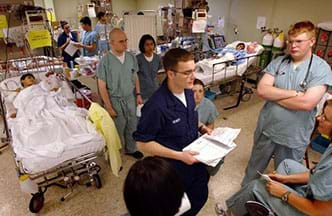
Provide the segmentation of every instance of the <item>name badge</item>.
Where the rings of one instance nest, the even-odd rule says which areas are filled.
[[[179,118],[174,120],[173,119],[172,123],[175,124],[181,121],[181,119]]]

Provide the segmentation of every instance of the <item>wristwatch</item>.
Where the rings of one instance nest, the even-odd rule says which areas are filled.
[[[299,91],[296,91],[296,93],[295,97],[299,95]]]
[[[291,193],[292,192],[288,191],[286,192],[281,196],[281,200],[285,202],[288,202],[289,193],[290,195]]]

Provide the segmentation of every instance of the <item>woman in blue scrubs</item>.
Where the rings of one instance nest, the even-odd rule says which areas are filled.
[[[204,89],[204,84],[201,80],[197,79],[195,79],[193,88],[195,101],[196,106],[196,110],[198,113],[199,121],[211,129],[214,129],[214,122],[219,115],[219,114],[214,103],[207,98],[204,97],[205,92]]]
[[[141,53],[136,56],[139,68],[138,76],[139,78],[141,90],[141,94],[144,102],[147,101],[158,88],[159,86],[157,79],[157,72],[162,66],[160,56],[154,53],[156,45],[154,38],[151,35],[147,34],[141,37],[139,44],[139,49]]]

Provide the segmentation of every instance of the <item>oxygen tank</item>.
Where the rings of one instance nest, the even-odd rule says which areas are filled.
[[[272,54],[272,47],[274,39],[272,34],[270,31],[264,35],[263,38],[262,45],[264,48],[264,50],[260,58],[260,61],[259,65],[264,68],[266,67],[271,60]]]
[[[272,59],[274,59],[278,57],[279,56],[284,55],[283,49],[284,47],[285,41],[285,37],[283,32],[280,32],[276,38],[274,40],[272,50]]]

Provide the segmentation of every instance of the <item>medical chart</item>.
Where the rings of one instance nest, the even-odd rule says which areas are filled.
[[[214,130],[211,135],[206,134],[200,137],[182,150],[187,150],[199,152],[199,154],[194,156],[197,160],[203,163],[210,166],[216,166],[220,160],[233,150],[236,146],[234,141],[240,132],[241,129],[236,129],[225,127],[219,127]]]

